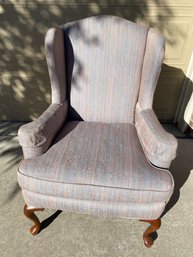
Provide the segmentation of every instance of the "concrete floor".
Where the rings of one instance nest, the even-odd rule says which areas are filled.
[[[137,257],[141,256],[146,257],[193,257],[193,149],[193,139],[183,139],[175,127],[168,129],[181,138],[179,142],[178,156],[172,164],[171,171],[175,180],[175,191],[165,214],[162,219],[162,225],[158,233],[158,237],[151,249],[147,249],[143,244],[142,237],[143,232],[148,225],[137,220],[119,219],[115,219],[91,216],[72,213],[57,212],[53,210],[46,210],[38,215],[45,228],[41,233],[34,237],[29,234],[28,230],[31,224],[31,222],[25,218],[22,212],[24,203],[20,189],[17,183],[16,170],[19,163],[22,157],[21,149],[18,144],[17,129],[22,124],[14,123],[1,123],[0,128],[0,221],[1,222],[0,229],[1,234],[0,247],[0,256],[3,257],[67,257],[81,257],[96,257],[100,256],[105,257]]]

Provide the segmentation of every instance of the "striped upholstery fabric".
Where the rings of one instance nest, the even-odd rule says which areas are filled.
[[[170,165],[172,160],[176,157],[177,143],[177,142],[176,138],[172,135],[166,132],[160,124],[153,110],[149,109],[141,110],[138,104],[137,103],[136,114],[136,127],[139,138],[145,154],[148,159],[155,165],[159,167],[168,168],[169,168]]]
[[[163,207],[170,197],[173,191],[173,181],[169,172],[154,167],[147,162],[138,139],[135,126],[131,124],[112,124],[85,122],[71,122],[66,124],[53,144],[47,152],[43,155],[34,159],[28,159],[23,161],[19,167],[18,176],[19,183],[23,190],[31,191],[39,194],[53,197],[62,197],[70,199],[83,200],[85,204],[91,201],[105,203],[120,203],[124,207],[126,204],[135,203],[141,204],[142,209],[148,203],[147,208],[153,204],[154,208],[157,203]],[[158,212],[150,214],[156,216]],[[143,211],[139,207],[140,214]],[[53,207],[50,204],[49,208]],[[126,209],[131,207],[125,207]]]
[[[29,206],[61,209],[67,211],[74,211],[83,213],[145,219],[156,219],[160,216],[171,196],[174,186],[172,177],[168,171],[163,169],[154,167],[149,160],[155,165],[164,168],[169,167],[171,161],[175,156],[177,141],[162,129],[152,109],[153,96],[160,70],[164,52],[164,40],[158,33],[153,30],[118,17],[108,16],[98,16],[88,18],[67,24],[59,28],[52,28],[47,32],[45,41],[46,55],[52,90],[52,103],[39,119],[20,128],[19,133],[19,140],[23,150],[25,159],[21,164],[18,170],[18,181],[21,187],[25,201]]]
[[[165,43],[163,37],[153,29],[151,27],[150,29],[147,38],[145,54],[144,55],[143,67],[141,73],[141,78],[139,95],[138,100],[141,109],[145,109],[152,108],[153,98],[155,90],[159,76],[163,59],[164,55],[164,47]]]
[[[126,203],[122,202],[107,202],[99,201],[79,200],[72,198],[58,197],[47,195],[38,194],[28,190],[22,190],[23,195],[26,203],[30,206],[36,206],[40,208],[49,208],[62,210],[70,212],[75,212],[87,214],[98,215],[103,216],[118,217],[134,219],[146,219],[148,220],[157,219],[164,210],[165,206],[165,202],[157,203],[136,203],[130,202]]]
[[[67,102],[63,103],[65,104],[51,104],[47,110],[36,120],[20,127],[18,133],[19,138],[19,142],[22,147],[23,152],[24,156],[25,159],[29,158],[33,158],[38,156],[41,155],[46,152],[50,145],[53,139],[54,138],[64,122],[66,118],[67,114]]]
[[[59,28],[51,28],[47,31],[45,39],[45,49],[46,57],[48,68],[50,79],[51,85],[52,99],[52,103],[61,104],[62,102],[63,104],[66,99],[66,81],[65,62],[64,41],[63,29]]]
[[[91,17],[68,24],[64,25],[64,38],[66,57],[67,79],[67,84],[69,89],[70,111],[71,120],[79,119],[77,120],[113,123],[130,123],[134,122],[134,113],[137,100],[140,83],[143,60],[148,32],[148,28],[144,26],[133,23],[119,17],[107,16]]]

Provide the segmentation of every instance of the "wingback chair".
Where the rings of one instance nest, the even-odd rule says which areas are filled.
[[[25,202],[24,214],[35,223],[31,228],[31,233],[35,236],[41,229],[41,224],[34,212],[46,208],[57,209],[65,211],[142,220],[150,223],[143,236],[145,245],[149,247],[153,244],[152,233],[156,231],[161,225],[160,217],[173,192],[174,186],[173,179],[168,169],[176,154],[177,143],[176,139],[162,128],[152,108],[153,96],[160,71],[164,54],[164,38],[153,29],[129,21],[119,17],[105,15],[86,18],[74,22],[68,23],[63,26],[49,29],[45,39],[45,48],[52,92],[52,102],[48,109],[36,120],[23,126],[19,130],[19,141],[23,150],[24,158],[18,169],[18,179]]]

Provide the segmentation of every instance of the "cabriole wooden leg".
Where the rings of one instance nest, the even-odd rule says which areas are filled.
[[[143,238],[145,246],[149,248],[150,247],[153,245],[154,240],[151,235],[152,235],[152,233],[159,229],[161,225],[161,219],[157,219],[155,220],[139,220],[141,221],[150,223],[150,225],[145,231],[143,235]]]
[[[35,214],[34,212],[37,211],[42,211],[45,209],[43,208],[36,208],[28,206],[25,203],[24,208],[24,215],[32,221],[34,222],[34,224],[30,229],[31,234],[34,235],[38,234],[40,230],[41,226],[41,224],[39,220]]]

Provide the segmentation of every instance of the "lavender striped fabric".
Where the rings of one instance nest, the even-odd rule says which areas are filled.
[[[19,142],[22,147],[24,158],[34,158],[37,156],[41,155],[45,152],[46,152],[50,145],[54,137],[55,137],[65,120],[67,115],[67,102],[63,103],[65,104],[51,104],[47,110],[36,120],[20,127],[18,133],[19,138]]]
[[[144,56],[143,66],[141,74],[141,79],[139,95],[138,101],[141,108],[142,109],[152,108],[153,97],[159,76],[163,59],[164,55],[164,49],[165,43],[163,37],[157,32],[153,29],[151,27],[149,31],[147,37],[146,48]]]
[[[159,218],[165,207],[165,202],[157,203],[148,203],[148,204],[128,202],[129,203],[117,202],[110,202],[82,200],[72,199],[74,198],[57,197],[48,195],[44,195],[36,193],[26,190],[22,190],[23,196],[26,202],[30,206],[35,206],[38,208],[46,208],[57,209],[66,211],[71,212],[75,212],[87,214],[98,215],[103,216],[118,217],[136,219],[145,219],[150,220]]]
[[[52,99],[52,103],[55,103],[59,104],[63,103],[66,99],[66,83],[65,62],[64,41],[64,36],[63,29],[58,27],[56,28],[51,28],[47,31],[45,39],[45,49],[46,57],[50,79],[51,85]]]
[[[98,16],[96,17],[90,17],[64,26],[64,31],[67,71],[67,83],[70,93],[69,98],[71,105],[70,111],[71,119],[80,119],[87,121],[115,123],[130,123],[134,122],[134,112],[139,90],[143,60],[148,32],[148,28],[144,26],[136,24],[122,18],[110,16]]]
[[[49,196],[61,197],[87,201],[91,201],[123,203],[134,203],[143,204],[147,203],[151,205],[151,203],[166,203],[170,197],[173,191],[173,181],[169,172],[154,167],[147,162],[140,144],[137,137],[135,126],[131,124],[113,124],[82,122],[69,122],[61,131],[52,147],[43,155],[34,159],[28,159],[23,161],[19,168],[18,175],[18,180],[22,188],[26,190]]]
[[[169,168],[170,165],[172,160],[176,157],[177,143],[177,142],[176,138],[172,135],[166,132],[160,124],[153,110],[149,109],[141,110],[139,105],[138,103],[136,110],[136,127],[141,144],[143,147],[144,152],[147,158],[155,165],[164,168]]]
[[[148,33],[143,65],[141,79],[138,102],[136,106],[135,123],[138,135],[141,143],[143,147],[144,152],[147,158],[155,165],[159,167],[165,168],[169,168],[171,161],[175,158],[176,154],[177,144],[177,140],[171,135],[164,130],[160,124],[152,108],[153,97],[157,82],[159,76],[164,55],[164,40],[161,35],[151,28]]]
[[[152,110],[153,95],[159,74],[164,53],[164,40],[157,32],[144,26],[133,23],[119,17],[107,16],[98,16],[88,18],[64,25],[63,27],[50,29],[47,33],[45,41],[46,55],[52,90],[52,104],[37,120],[20,128],[19,133],[19,140],[23,150],[25,159],[21,164],[18,170],[18,181],[21,187],[25,201],[30,206],[59,209],[84,213],[144,219],[154,219],[160,216],[170,198],[174,188],[173,179],[169,171],[154,167],[150,162],[159,167],[169,167],[171,161],[175,156],[177,143],[174,137],[164,132]],[[77,120],[72,122],[67,122],[67,115],[70,120]]]

